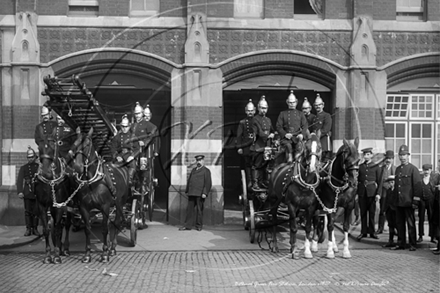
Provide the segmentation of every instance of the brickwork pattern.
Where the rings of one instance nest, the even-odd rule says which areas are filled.
[[[350,261],[339,256],[334,259],[326,259],[322,251],[313,259],[291,260],[286,252],[275,254],[265,251],[207,251],[175,252],[120,252],[107,263],[100,263],[95,260],[99,257],[96,253],[92,253],[94,259],[91,264],[86,265],[80,262],[81,255],[74,252],[70,258],[63,257],[62,265],[43,265],[41,261],[45,255],[41,253],[14,253],[1,255],[0,278],[4,292],[34,292],[36,287],[53,292],[214,292],[372,292],[436,292],[439,286],[438,273],[438,257],[432,255],[429,250],[419,250],[415,252],[395,252],[388,250],[359,249],[355,251],[355,255]],[[108,275],[103,275],[104,269]],[[116,274],[110,277],[109,273]]]
[[[440,36],[437,32],[427,33],[422,32],[416,33],[394,32],[375,32],[373,37],[376,45],[377,51],[376,60],[377,66],[381,66],[393,61],[399,59],[417,54],[432,52],[440,52]]]
[[[207,5],[207,16],[210,17],[218,17],[233,18],[234,14],[234,0],[225,0],[221,1],[213,0],[207,0],[208,4]]]
[[[36,13],[39,15],[67,15],[69,7],[68,6],[68,0],[59,0],[55,1],[51,0],[38,0],[38,4],[36,6]]]
[[[177,63],[184,63],[184,44],[186,36],[186,28],[180,29],[141,29],[137,28],[117,29],[80,28],[76,29],[56,28],[40,28],[38,31],[38,39],[40,43],[41,57],[41,62],[48,62],[68,54],[88,49],[110,47],[117,47],[135,49],[151,53],[160,56]]]
[[[187,4],[188,0],[160,0],[160,17],[185,17],[186,19],[187,13]]]
[[[14,15],[15,13],[15,2],[17,2],[12,0],[8,0],[6,1],[0,1],[0,8],[1,14],[6,15],[10,14]]]
[[[36,5],[37,0],[18,0],[16,1],[6,1],[9,2],[17,2],[16,5],[17,12],[26,11],[34,11],[35,3]]]
[[[172,124],[183,122],[190,123],[190,130],[188,136],[194,139],[222,139],[223,137],[222,129],[223,111],[217,107],[187,106],[183,108],[175,108]],[[186,134],[186,124],[182,124],[175,127],[172,133],[172,139],[182,139]],[[210,123],[202,129],[193,138],[194,132],[206,123]]]
[[[328,0],[330,1],[325,1],[324,10],[324,15],[325,19],[347,19],[352,17],[353,6],[353,1],[341,0]]]
[[[33,138],[34,136],[35,127],[39,122],[39,106],[3,106],[3,121],[8,121],[9,123],[4,125],[3,130],[3,139],[20,138]]]
[[[396,18],[396,1],[394,0],[374,0],[372,9],[373,15],[373,19],[376,20],[395,20]],[[366,1],[362,1],[366,3],[368,2]]]
[[[428,0],[426,1],[427,5],[427,20],[430,21],[439,21],[440,19],[440,1],[438,0]]]

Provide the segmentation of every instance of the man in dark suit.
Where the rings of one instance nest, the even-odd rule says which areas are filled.
[[[252,186],[253,178],[251,169],[252,167],[252,158],[250,150],[250,146],[252,145],[254,138],[253,127],[252,129],[253,118],[255,114],[255,107],[251,100],[251,98],[245,108],[246,118],[240,120],[237,130],[236,145],[238,154],[240,154],[242,158],[242,162],[241,164],[245,171],[246,179],[248,188]]]
[[[203,226],[203,209],[204,201],[207,197],[211,189],[212,185],[211,174],[209,169],[204,166],[204,155],[197,155],[195,157],[197,165],[192,171],[188,179],[186,189],[186,193],[188,197],[188,203],[185,222],[183,227],[179,228],[179,231],[190,230],[194,223],[194,208],[196,209],[195,224],[197,231],[201,231]]]
[[[365,162],[359,166],[358,187],[358,192],[361,215],[361,233],[357,238],[358,242],[369,234],[371,238],[378,239],[374,229],[375,225],[374,221],[375,217],[376,201],[380,201],[381,187],[380,189],[381,181],[381,168],[371,160],[373,156],[372,148],[366,148],[362,150]]]
[[[306,134],[308,127],[307,119],[302,112],[296,109],[297,103],[298,102],[292,90],[286,101],[288,106],[288,110],[283,111],[279,114],[276,125],[276,128],[281,138],[281,145],[287,148],[288,156],[288,161],[290,164],[293,160],[293,153],[294,145],[293,138],[299,137],[301,141]]]
[[[28,236],[33,235],[40,236],[37,228],[38,226],[38,217],[36,209],[36,198],[33,187],[33,182],[35,175],[38,171],[39,166],[36,160],[36,155],[34,150],[29,146],[28,148],[27,155],[28,163],[22,166],[19,171],[18,176],[16,183],[18,196],[19,198],[24,200],[25,216],[26,231],[24,236]]]
[[[406,243],[406,224],[408,227],[408,234],[410,247],[410,251],[416,251],[416,233],[414,209],[417,208],[421,195],[421,180],[420,173],[417,167],[409,163],[409,156],[410,154],[407,145],[402,145],[399,149],[399,160],[401,161],[401,165],[397,167],[395,178],[395,189],[394,189],[396,200],[396,216],[398,236],[397,246],[390,249],[396,250],[405,249]]]
[[[390,175],[394,175],[396,167],[393,165],[394,157],[394,151],[388,149],[385,154],[383,166],[381,167],[382,171],[382,175],[381,190],[382,190],[380,202],[379,215],[379,220],[377,234],[383,233],[384,229],[385,222],[386,216],[385,208],[386,202],[387,191],[390,187],[390,182],[392,181],[387,181]]]
[[[51,120],[52,118],[49,107],[43,106],[42,107],[41,112],[42,122],[36,126],[34,136],[35,142],[38,146],[42,146],[46,139],[50,136],[54,134],[57,127],[57,123],[55,121]]]
[[[308,125],[309,132],[312,133],[313,131],[313,123],[315,119],[316,115],[315,116],[312,112],[311,114],[312,107],[310,103],[306,97],[305,96],[302,106],[302,111],[306,118]]]

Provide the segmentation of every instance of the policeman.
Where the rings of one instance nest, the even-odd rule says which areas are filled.
[[[74,142],[75,138],[74,134],[72,130],[69,126],[65,125],[65,121],[63,120],[61,116],[57,115],[56,118],[57,122],[57,126],[55,129],[54,137],[57,145],[56,148],[58,150],[58,154],[56,154],[62,157],[62,158],[66,158],[67,155],[70,149],[70,148]]]
[[[37,157],[34,150],[28,145],[27,157],[28,163],[22,166],[19,171],[17,180],[16,184],[17,188],[18,196],[20,199],[24,199],[25,216],[26,230],[24,236],[28,236],[33,235],[40,236],[37,228],[38,226],[38,219],[36,201],[36,197],[33,186],[33,182],[35,175],[38,171],[39,165],[36,161]]]
[[[34,139],[35,137],[35,142],[39,147],[46,141],[44,140],[49,138],[49,136],[53,134],[57,126],[57,124],[55,121],[51,121],[52,117],[51,117],[49,108],[45,106],[42,106],[41,112],[42,122],[36,126],[35,130]]]
[[[144,116],[146,121],[150,121],[152,116],[152,113],[150,109],[148,104],[147,104],[145,109],[144,110]]]
[[[252,157],[252,171],[254,176],[253,181],[252,189],[256,190],[260,189],[259,183],[262,183],[262,187],[266,188],[264,180],[266,175],[265,168],[268,162],[264,160],[264,148],[266,147],[269,140],[274,138],[274,130],[270,118],[266,117],[268,109],[268,104],[263,95],[258,104],[258,108],[259,114],[254,117],[252,123],[252,127],[254,135],[254,142],[251,147]]]
[[[361,233],[357,238],[358,241],[367,236],[368,232],[371,238],[378,239],[378,237],[375,231],[375,221],[376,201],[380,201],[382,189],[381,185],[382,179],[381,177],[382,171],[378,164],[376,164],[372,161],[373,153],[373,148],[362,149],[364,156],[364,163],[360,164],[359,168],[358,183],[358,190],[359,202],[361,213]]]
[[[251,170],[252,166],[252,158],[250,150],[250,146],[252,145],[254,138],[253,127],[252,129],[253,118],[255,114],[255,107],[250,98],[249,101],[245,108],[245,112],[247,117],[244,119],[240,120],[237,131],[236,143],[237,151],[242,157],[242,167],[244,164],[244,168],[246,176],[246,180],[248,184],[248,188],[252,187],[253,179]]]
[[[132,141],[133,137],[132,133],[130,129],[130,125],[129,120],[127,115],[123,115],[121,122],[121,130],[117,134],[112,140],[111,145],[111,152],[113,160],[121,164],[125,162],[127,163],[129,175],[129,185],[132,186],[133,184],[133,180],[136,169],[135,168],[135,162],[133,154],[133,143]]]
[[[308,124],[308,128],[310,132],[313,132],[312,125],[316,116],[312,113],[311,112],[312,107],[310,103],[307,98],[306,96],[302,105],[302,111],[306,118]]]
[[[156,129],[154,132],[157,134],[154,138],[152,144],[154,152],[154,156],[158,156],[158,151],[160,147],[159,134],[158,136],[157,130],[157,126],[151,122],[152,114],[152,113],[148,104],[147,104],[145,109],[144,110],[144,117],[145,121],[148,121],[153,124]]]
[[[288,110],[283,111],[279,114],[276,126],[276,128],[281,138],[281,145],[287,148],[288,154],[288,161],[290,164],[293,160],[293,139],[297,137],[302,139],[306,133],[308,128],[308,124],[306,118],[302,112],[296,109],[298,101],[292,91],[291,92],[286,101],[288,106]]]
[[[318,93],[314,103],[315,109],[317,113],[312,125],[314,126],[312,128],[315,133],[320,129],[321,135],[320,141],[322,148],[323,154],[323,158],[330,159],[332,151],[330,139],[331,135],[332,119],[329,113],[324,112],[324,103],[322,99]]]

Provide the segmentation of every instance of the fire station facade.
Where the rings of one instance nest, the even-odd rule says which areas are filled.
[[[122,112],[130,112],[135,102],[151,106],[153,121],[161,130],[162,141],[157,173],[159,178],[158,207],[167,212],[168,221],[173,224],[181,222],[184,216],[186,201],[184,189],[195,155],[204,154],[213,179],[213,189],[205,204],[205,224],[223,223],[223,208],[239,194],[240,172],[233,140],[238,121],[244,117],[244,107],[250,98],[256,103],[264,93],[269,105],[269,116],[274,124],[278,113],[286,108],[285,100],[292,89],[297,96],[300,105],[306,96],[312,103],[319,92],[325,103],[325,110],[333,115],[332,140],[333,150],[337,150],[343,139],[361,138],[360,148],[372,146],[377,153],[390,149],[396,151],[400,144],[409,144],[412,162],[417,166],[430,162],[436,167],[440,158],[440,41],[440,0],[406,1],[393,0],[355,1],[330,0],[310,2],[307,7],[297,1],[285,0],[171,1],[127,0],[90,1],[70,0],[56,1],[18,0],[0,4],[0,68],[1,100],[0,141],[2,149],[0,179],[0,222],[8,224],[18,223],[6,215],[22,208],[15,191],[15,181],[19,167],[25,163],[25,153],[28,145],[36,148],[33,138],[35,126],[40,122],[40,106],[48,99],[40,94],[44,90],[43,77],[47,75],[65,77],[78,74],[119,124]]]

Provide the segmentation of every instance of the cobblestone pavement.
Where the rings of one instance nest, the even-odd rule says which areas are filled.
[[[344,259],[338,254],[335,259],[324,258],[325,250],[317,253],[313,259],[292,260],[286,250],[276,255],[263,250],[245,251],[194,251],[120,252],[106,264],[98,262],[98,254],[94,252],[92,262],[88,264],[81,263],[81,253],[75,253],[68,257],[63,257],[63,263],[59,265],[49,265],[41,263],[44,255],[40,253],[0,253],[0,279],[2,292],[36,292],[63,292],[350,292],[439,292],[439,257],[432,254],[429,249],[420,249],[415,252],[403,251],[399,252],[376,249],[360,249],[353,251],[353,259]]]

